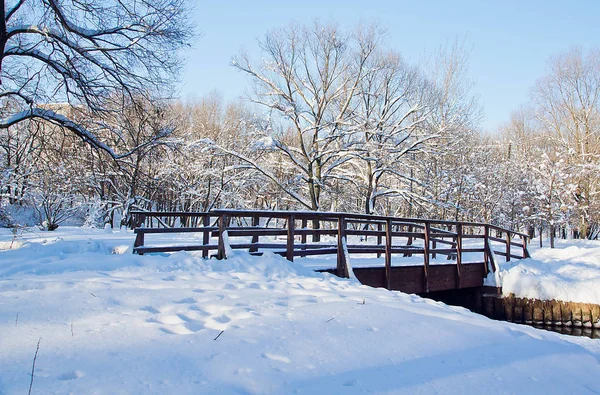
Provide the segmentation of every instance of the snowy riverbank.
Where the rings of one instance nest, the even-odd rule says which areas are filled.
[[[571,338],[526,327],[491,320],[456,307],[451,307],[410,295],[362,286],[352,281],[320,274],[275,256],[251,257],[241,252],[227,261],[204,260],[189,253],[176,253],[169,256],[132,256],[132,233],[62,227],[57,232],[26,232],[13,243],[13,248],[0,253],[0,394],[27,393],[36,345],[41,337],[32,393],[124,394],[139,393],[215,394],[242,393],[316,394],[349,393],[533,393],[591,393],[600,391],[596,377],[600,372],[600,342],[585,338]],[[9,230],[0,230],[0,241],[5,248],[12,242]],[[541,263],[541,251],[533,255]]]
[[[503,293],[507,295],[513,293],[516,297],[546,300],[554,299],[569,302],[574,302],[600,304],[600,241],[576,240],[556,240],[556,249],[538,248],[536,239],[530,247],[532,258],[525,260],[516,260],[501,263],[501,273]]]

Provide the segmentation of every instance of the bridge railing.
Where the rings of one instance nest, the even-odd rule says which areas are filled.
[[[484,223],[390,217],[361,214],[293,211],[215,210],[210,212],[131,212],[136,235],[133,252],[140,254],[157,252],[192,251],[201,251],[203,257],[215,256],[220,259],[227,257],[228,250],[244,249],[253,254],[260,254],[268,250],[281,255],[292,261],[297,257],[332,254],[337,256],[336,268],[331,270],[341,277],[348,277],[350,273],[348,258],[349,254],[373,254],[384,257],[386,282],[389,289],[392,267],[392,255],[400,254],[406,257],[422,256],[424,280],[428,284],[429,265],[439,254],[455,262],[459,288],[462,265],[472,263],[484,264],[486,272],[496,271],[494,255],[504,256],[506,260],[530,257],[527,248],[528,235]],[[173,245],[172,239],[166,244],[147,244],[146,236],[171,234],[190,233],[198,236],[187,240],[185,244]],[[482,256],[481,262],[465,261],[465,254]]]

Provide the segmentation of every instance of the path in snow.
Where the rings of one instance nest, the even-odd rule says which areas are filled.
[[[89,393],[110,394],[131,393],[250,394],[415,393],[533,393],[592,393],[600,391],[596,377],[600,372],[600,343],[591,339],[570,338],[521,326],[489,320],[460,308],[452,307],[410,295],[362,286],[354,282],[318,273],[275,256],[251,257],[241,252],[228,261],[206,261],[194,254],[176,253],[169,256],[134,256],[121,247],[130,246],[134,237],[129,232],[111,233],[73,228],[34,235],[17,249],[0,253],[0,394],[27,393],[32,359],[38,339],[42,337],[32,393]],[[7,241],[11,235],[0,232],[0,240]]]

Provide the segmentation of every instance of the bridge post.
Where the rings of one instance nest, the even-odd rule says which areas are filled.
[[[461,280],[462,250],[462,243],[463,227],[461,223],[456,224],[456,230],[457,234],[456,239],[456,248],[457,252],[456,254],[457,274],[457,286],[459,289],[462,288]]]
[[[489,225],[485,224],[487,225],[484,225],[484,258],[485,266],[484,264],[486,278],[489,273],[489,268],[490,252],[488,246],[489,248]]]
[[[387,290],[391,290],[391,262],[392,256],[391,258],[392,252],[391,254],[392,246],[392,222],[389,218],[386,221],[386,233],[385,256],[385,282]]]
[[[207,246],[209,244],[210,240],[210,233],[208,230],[204,229],[203,234],[203,246]],[[203,225],[205,228],[210,226],[210,216],[206,213],[203,217]],[[209,255],[209,253],[208,249],[203,249],[202,252],[202,257],[206,259]]]
[[[383,230],[383,225],[380,221],[377,225],[377,228],[378,232],[382,232]],[[382,236],[379,234],[378,233],[377,240],[377,244],[379,247],[382,243]],[[381,257],[381,253],[378,252],[377,254],[377,258],[379,258]]]
[[[136,238],[134,242],[134,248],[137,247],[143,246],[144,244],[144,233],[142,232],[138,232],[136,236]]]
[[[301,238],[301,242],[302,244],[306,244],[307,238],[305,231],[306,231],[308,222],[306,218],[304,218],[303,220],[302,218],[301,226],[304,232],[302,233]]]
[[[338,218],[338,222],[337,259],[337,266],[336,270],[338,277],[349,278],[349,272],[346,260],[346,221],[344,216],[340,215]]]
[[[407,246],[411,246],[413,243],[413,236],[411,235],[409,235],[407,239]],[[408,229],[409,234],[411,234],[413,231],[413,226],[409,224]],[[410,253],[404,253],[403,256],[406,257],[412,257],[412,254]]]
[[[257,235],[253,235],[251,240],[252,246],[250,247],[249,252],[255,252],[259,250],[256,246],[256,245],[259,241],[259,236]],[[260,224],[260,216],[256,215],[252,217],[252,226],[257,228]]]
[[[224,232],[226,231],[227,225],[227,216],[223,214],[220,214],[218,223],[219,229],[218,244],[218,248],[217,259],[221,260],[226,258],[225,244],[224,237]]]
[[[425,220],[424,225],[424,284],[425,292],[429,292],[429,278],[428,280],[430,258],[429,253],[430,255],[430,229],[431,227],[430,222],[426,221]]]
[[[315,232],[312,235],[312,242],[320,242],[321,238],[320,237],[320,233],[318,232],[321,228],[321,224],[319,219],[313,219],[312,222],[312,227]]]
[[[146,219],[146,215],[142,214],[136,214],[133,216],[133,220],[131,224],[132,225],[132,229],[141,227],[144,223]]]
[[[302,247],[301,245],[301,250],[304,251],[306,250],[307,234],[307,228],[308,222],[306,218],[301,219],[301,226],[302,230],[301,237],[301,241]],[[306,257],[306,255],[302,253],[301,257]]]
[[[293,262],[294,258],[294,242],[295,236],[294,232],[295,228],[295,215],[289,215],[287,219],[287,235],[286,258],[287,260]]]
[[[511,235],[509,231],[506,231],[506,260],[507,262],[510,261],[511,257],[510,258],[511,246]]]

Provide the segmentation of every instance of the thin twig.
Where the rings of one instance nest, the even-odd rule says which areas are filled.
[[[334,317],[330,318],[330,319],[326,321],[327,323],[335,319],[335,317]]]
[[[18,325],[19,313],[19,312],[16,313],[15,326],[16,328]]]
[[[35,366],[39,350],[41,339],[41,337],[40,337],[37,344],[36,351],[34,356],[32,365],[31,378],[28,395],[31,395],[32,387],[34,379]]]
[[[93,297],[97,297],[94,293],[90,292],[90,293]]]
[[[217,340],[224,332],[224,330],[223,330],[212,340]]]
[[[74,330],[73,323],[71,323],[71,332],[73,338],[74,336]]]

